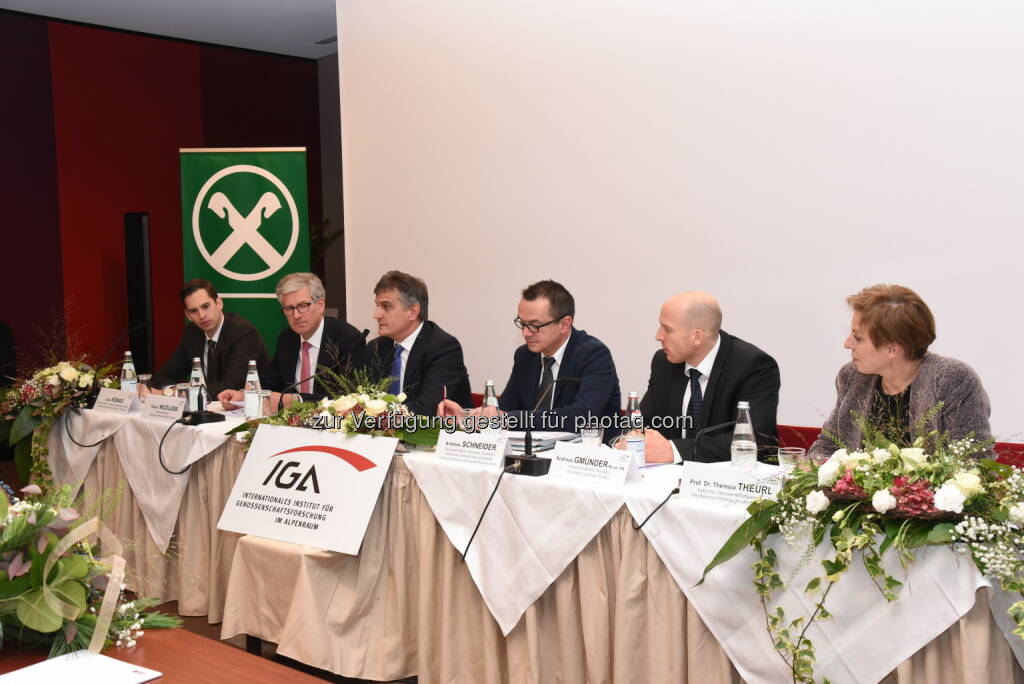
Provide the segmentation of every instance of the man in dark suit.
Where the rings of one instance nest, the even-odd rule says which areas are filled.
[[[324,317],[326,292],[321,279],[313,273],[299,272],[284,276],[276,286],[276,294],[289,327],[281,331],[277,340],[274,357],[267,369],[261,369],[261,387],[276,392],[289,391],[284,403],[289,403],[297,397],[306,401],[318,400],[328,395],[331,390],[336,391],[317,369],[327,369],[341,377],[350,376],[353,371],[363,367],[366,344],[364,337],[351,325],[332,317]],[[244,399],[244,391],[231,389],[221,392],[218,397],[222,404],[240,404]],[[276,395],[270,400],[275,406]]]
[[[204,279],[193,279],[181,290],[180,295],[189,323],[184,330],[180,343],[172,355],[154,375],[151,381],[152,387],[159,388],[165,385],[187,381],[191,372],[193,358],[200,358],[209,397],[213,398],[225,389],[243,386],[249,360],[256,360],[260,368],[267,368],[269,361],[262,338],[252,324],[237,314],[223,311],[223,303],[211,282]]]
[[[461,346],[457,339],[428,319],[428,294],[426,285],[421,279],[398,271],[391,271],[383,275],[375,287],[375,309],[373,317],[377,322],[379,336],[367,346],[366,363],[371,376],[378,380],[388,377],[393,378],[389,390],[394,394],[405,393],[405,403],[413,413],[432,415],[447,389],[447,396],[464,405],[471,405],[470,386]]]
[[[686,292],[670,298],[661,309],[656,337],[663,347],[653,356],[648,389],[640,404],[646,427],[646,445],[647,461],[668,462],[675,460],[722,461],[730,459],[731,430],[724,428],[706,433],[694,449],[694,438],[701,429],[736,419],[738,401],[749,401],[757,441],[761,450],[776,444],[776,418],[780,381],[778,365],[773,358],[758,348],[721,330],[722,312],[716,300],[705,292]]]

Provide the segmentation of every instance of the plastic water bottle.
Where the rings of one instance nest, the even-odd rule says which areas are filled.
[[[134,365],[131,351],[125,351],[124,356],[124,360],[122,366],[120,380],[120,386],[121,390],[133,393],[137,392],[138,379]]]
[[[643,475],[646,462],[646,452],[645,431],[642,413],[640,409],[638,392],[633,391],[628,393],[626,412],[628,420],[628,427],[626,435],[627,450],[636,464],[639,472]]]
[[[260,393],[261,387],[258,372],[256,360],[249,360],[248,367],[243,390],[244,394],[244,412],[246,418],[258,418],[262,416],[262,412],[260,404]]]
[[[205,382],[202,371],[199,357],[193,357],[192,364],[192,368],[189,379],[188,402],[189,411],[195,412],[203,410],[205,403],[204,399],[205,389]]]
[[[739,401],[737,409],[737,416],[731,446],[731,466],[748,469],[752,469],[757,464],[757,448],[750,411],[749,403],[745,401]]]

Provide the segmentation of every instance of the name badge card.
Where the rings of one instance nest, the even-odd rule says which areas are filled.
[[[101,388],[93,409],[98,411],[125,414],[136,408],[139,402],[138,395],[134,393],[117,389],[107,388]]]
[[[755,499],[774,499],[781,486],[781,473],[778,467],[760,465],[752,469],[733,467],[728,463],[704,463],[688,461],[683,464],[681,499],[688,502],[725,508],[744,508]]]
[[[392,459],[398,439],[392,438],[351,435],[296,427],[260,425],[218,522],[218,529],[357,555]]]
[[[186,402],[186,398],[172,397],[168,397],[155,394],[150,394],[142,406],[142,413],[144,418],[166,422],[171,422],[180,419],[183,414]]]
[[[507,437],[499,434],[471,434],[463,432],[457,432],[449,433],[443,430],[439,436],[436,452],[439,459],[447,462],[472,466],[489,470],[502,470],[504,466],[504,458],[506,453]]]
[[[557,442],[554,448],[551,465],[548,476],[563,480],[584,484],[602,484],[622,486],[625,482],[630,471],[632,454],[624,450],[610,449],[597,446]]]

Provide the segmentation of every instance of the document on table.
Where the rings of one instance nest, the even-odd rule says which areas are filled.
[[[108,684],[137,684],[153,680],[163,676],[160,672],[102,655],[83,650],[47,660],[0,676],[0,681],[4,684],[13,684],[17,683],[36,684],[40,682],[73,681],[102,681]]]

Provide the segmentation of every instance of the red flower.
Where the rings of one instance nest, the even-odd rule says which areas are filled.
[[[927,480],[916,480],[909,483],[905,477],[896,477],[890,491],[897,501],[896,511],[911,516],[937,512],[934,506],[934,493]]]
[[[858,485],[854,482],[852,472],[848,471],[837,481],[833,488],[834,492],[839,495],[858,498],[866,498],[866,492]]]

